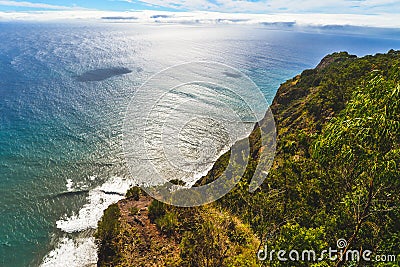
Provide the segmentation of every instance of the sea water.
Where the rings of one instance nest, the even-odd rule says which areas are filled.
[[[25,266],[89,266],[97,261],[95,241],[91,236],[105,208],[121,199],[131,184],[122,150],[122,127],[125,110],[130,100],[140,85],[157,72],[174,65],[196,61],[210,61],[223,63],[238,69],[249,76],[260,88],[267,100],[271,102],[280,84],[305,69],[315,67],[324,55],[337,51],[347,51],[358,56],[386,52],[390,49],[400,49],[400,36],[396,30],[363,29],[358,30],[342,28],[280,29],[263,26],[195,25],[144,25],[129,23],[92,23],[0,23],[0,248],[0,266],[12,267]]]

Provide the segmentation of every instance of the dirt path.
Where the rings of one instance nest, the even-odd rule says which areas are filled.
[[[123,200],[118,203],[121,215],[120,219],[124,234],[123,241],[125,249],[124,254],[124,261],[130,264],[126,266],[176,266],[179,261],[179,243],[172,237],[168,237],[161,233],[155,224],[150,221],[148,214],[148,208],[153,198],[143,196],[137,201],[130,199]]]

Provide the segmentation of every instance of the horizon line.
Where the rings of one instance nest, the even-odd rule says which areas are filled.
[[[222,24],[255,25],[281,24],[284,26],[312,26],[316,27],[333,26],[346,26],[400,29],[400,22],[397,18],[398,14],[385,13],[379,14],[348,14],[340,13],[336,14],[316,13],[272,13],[268,14],[250,13],[235,13],[204,11],[168,11],[146,10],[116,11],[106,11],[90,9],[77,9],[67,10],[51,10],[29,11],[0,11],[0,21],[4,22],[11,21],[36,21],[40,22],[47,21],[95,20],[100,21],[108,20],[109,21],[116,20],[122,22],[151,23],[158,24]]]

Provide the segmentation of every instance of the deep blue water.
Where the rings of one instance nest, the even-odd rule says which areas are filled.
[[[65,228],[56,228],[56,222],[77,213],[87,202],[88,192],[108,182],[107,186],[112,187],[112,177],[128,177],[122,154],[121,141],[123,115],[129,100],[140,85],[153,74],[172,65],[193,61],[207,60],[224,63],[237,68],[253,79],[270,102],[281,83],[308,68],[314,67],[326,54],[337,51],[346,51],[361,56],[400,48],[400,36],[397,30],[373,30],[365,29],[352,33],[353,28],[344,32],[332,29],[303,31],[269,29],[265,27],[246,26],[207,26],[108,24],[52,24],[0,23],[0,225],[0,266],[38,266],[45,255],[57,245],[62,237],[76,237],[82,228],[67,234]],[[70,251],[63,250],[67,257]],[[66,266],[62,262],[57,266]],[[70,227],[77,227],[76,222]]]

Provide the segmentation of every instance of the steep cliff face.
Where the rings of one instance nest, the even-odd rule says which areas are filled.
[[[210,205],[199,208],[175,208],[153,200],[141,191],[136,198],[128,198],[109,208],[105,213],[103,219],[99,224],[99,228],[96,236],[99,244],[99,259],[98,266],[204,266],[257,266],[254,255],[259,243],[249,226],[244,224],[238,219],[227,212]]]
[[[350,240],[348,249],[369,249],[375,253],[386,252],[396,255],[400,254],[399,195],[400,133],[399,102],[400,51],[389,51],[389,53],[359,58],[344,52],[326,56],[315,69],[306,71],[281,85],[271,107],[277,128],[277,154],[268,177],[259,190],[254,193],[248,193],[249,183],[259,160],[259,153],[262,148],[257,127],[250,136],[251,152],[246,172],[235,189],[214,204],[199,208],[185,209],[166,206],[143,195],[122,201],[108,210],[99,226],[99,266],[258,266],[263,263],[257,260],[256,253],[261,245],[267,244],[273,249],[323,249],[334,245],[340,237]],[[206,184],[220,176],[229,159],[229,151],[216,162],[213,169],[197,184]],[[347,158],[349,153],[353,153],[354,166],[363,166],[359,169],[350,165],[343,169],[335,163]],[[305,266],[310,264],[300,261],[294,263],[270,262],[270,266]],[[372,131],[371,117],[381,118],[385,123],[379,124],[379,120],[374,121],[375,129],[383,129],[382,139]],[[353,143],[366,149],[355,152],[347,149]],[[325,260],[322,266],[331,266],[338,263]],[[329,146],[330,153],[320,145]],[[358,133],[366,133],[363,140]],[[368,167],[373,170],[366,175]],[[368,103],[362,106],[363,98]],[[382,155],[377,158],[370,155]]]

